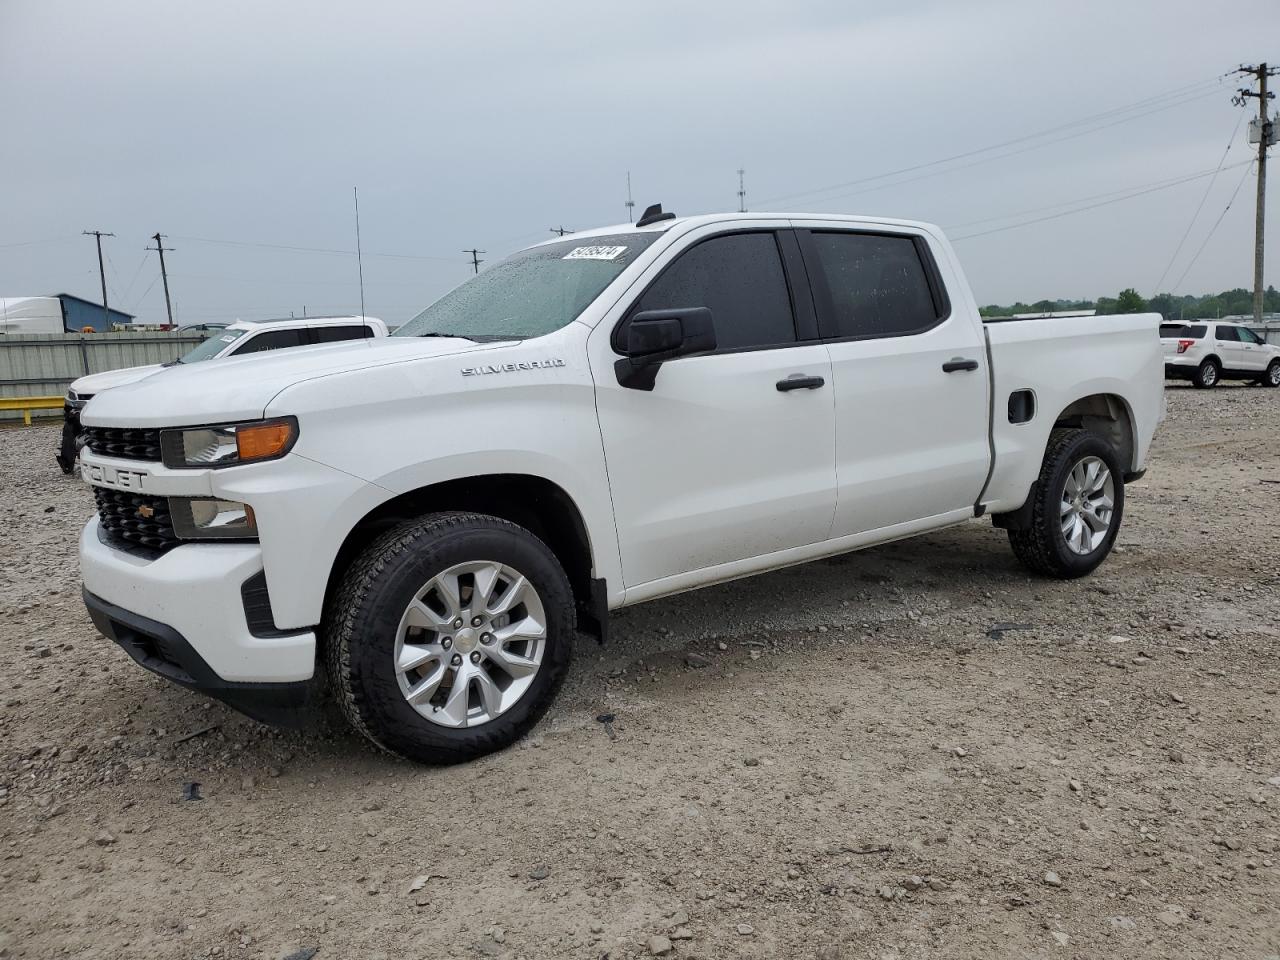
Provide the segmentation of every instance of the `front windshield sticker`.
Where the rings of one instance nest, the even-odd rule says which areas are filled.
[[[219,338],[220,342],[226,343],[230,343],[237,339],[236,335],[224,335]]]
[[[627,250],[627,246],[586,246],[574,248],[561,259],[586,259],[611,261],[616,259]]]

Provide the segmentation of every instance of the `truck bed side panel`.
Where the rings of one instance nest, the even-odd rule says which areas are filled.
[[[1049,434],[1060,414],[1076,401],[1099,394],[1117,399],[1130,419],[1135,440],[1127,471],[1142,470],[1154,431],[1164,412],[1163,365],[1158,334],[1159,314],[1035,319],[985,324],[994,382],[992,435],[996,464],[981,502],[991,512],[1010,511],[1022,505],[1040,469]],[[1034,416],[1026,423],[1010,423],[1009,400],[1014,391],[1029,390],[1034,398]]]

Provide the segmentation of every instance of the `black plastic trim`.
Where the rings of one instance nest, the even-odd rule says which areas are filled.
[[[263,639],[287,637],[309,632],[305,630],[281,630],[276,625],[264,570],[260,571],[242,583],[241,594],[247,628],[252,636]]]
[[[257,683],[232,682],[222,679],[178,631],[167,625],[128,611],[84,590],[83,599],[95,627],[106,637],[120,646],[142,667],[176,684],[205,694],[256,720],[278,726],[301,727],[310,725],[318,714],[320,688],[318,678],[299,682]]]
[[[609,610],[607,600],[607,581],[603,578],[592,578],[589,582],[589,595],[578,602],[579,629],[595,636],[599,644],[606,644],[608,637]]]
[[[1032,524],[1035,499],[1036,484],[1034,482],[1029,488],[1027,497],[1022,506],[1015,510],[1011,511],[991,514],[994,527],[1009,530],[1023,530],[1030,529]]]
[[[1127,484],[1135,482],[1145,476],[1148,468],[1143,468],[1139,470],[1126,472],[1123,476],[1123,482]]]

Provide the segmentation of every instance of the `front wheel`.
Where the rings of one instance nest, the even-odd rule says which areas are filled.
[[[1032,520],[1028,529],[1008,531],[1010,543],[1018,559],[1033,572],[1062,579],[1084,576],[1097,567],[1111,551],[1121,523],[1124,504],[1124,488],[1119,459],[1112,445],[1103,437],[1082,429],[1065,429],[1052,432],[1038,480],[1033,490]]]
[[[497,517],[448,512],[411,521],[390,531],[367,548],[347,572],[325,615],[327,673],[350,724],[383,749],[428,764],[466,761],[507,746],[529,731],[551,704],[568,670],[576,626],[572,592],[566,575],[553,552],[529,531]]]
[[[1260,383],[1264,386],[1274,388],[1280,387],[1280,359],[1272,361],[1261,378]]]

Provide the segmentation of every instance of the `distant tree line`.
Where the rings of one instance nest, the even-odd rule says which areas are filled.
[[[1146,300],[1133,288],[1126,288],[1114,297],[1101,297],[1096,300],[1042,300],[1030,304],[1019,302],[1008,306],[988,305],[980,308],[981,315],[991,317],[1005,317],[1017,314],[1092,309],[1101,315],[1149,312],[1158,312],[1168,320],[1212,318],[1223,316],[1253,314],[1252,291],[1240,287],[1217,294],[1197,296],[1189,295],[1179,296],[1163,293]],[[1264,313],[1280,313],[1280,292],[1272,285],[1264,292]]]

